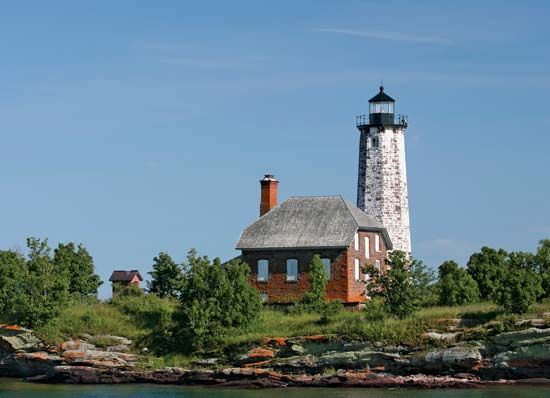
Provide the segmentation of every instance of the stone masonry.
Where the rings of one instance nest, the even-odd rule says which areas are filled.
[[[357,207],[365,212],[378,218],[387,229],[395,249],[411,253],[411,247],[407,180],[405,152],[404,131],[403,127],[383,127],[365,126],[360,133],[357,203]]]

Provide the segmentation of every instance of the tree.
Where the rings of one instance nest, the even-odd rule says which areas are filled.
[[[60,243],[54,251],[53,264],[57,272],[65,274],[69,281],[68,290],[70,295],[77,299],[88,297],[96,297],[98,289],[102,282],[99,276],[94,273],[94,266],[93,259],[84,246],[80,244],[77,246],[72,242],[65,244]]]
[[[540,241],[535,256],[535,260],[537,268],[542,280],[542,287],[543,291],[542,296],[546,298],[550,297],[550,239],[545,239]]]
[[[470,304],[479,301],[480,293],[476,282],[468,272],[453,261],[446,261],[439,266],[439,304],[451,306]]]
[[[27,238],[27,244],[29,252],[26,264],[28,270],[25,299],[23,304],[19,322],[26,325],[34,326],[38,326],[42,325],[58,314],[62,306],[67,304],[69,297],[69,279],[66,273],[55,266],[52,261],[50,254],[51,250],[46,240],[42,240],[35,238]]]
[[[411,270],[414,266],[415,261],[402,251],[397,250],[389,253],[386,263],[388,266],[388,271],[384,273],[380,273],[374,266],[370,265],[366,266],[366,271],[370,276],[367,285],[367,293],[372,297],[381,297],[388,311],[388,313],[397,317],[403,318],[415,312],[419,306],[419,291],[413,280],[413,274]]]
[[[257,318],[261,310],[261,302],[259,294],[248,282],[249,266],[239,260],[235,260],[222,267],[218,258],[212,262],[206,257],[199,257],[193,249],[188,256],[179,296],[181,306],[175,317],[175,338],[183,352],[207,352],[218,348],[224,336],[232,329],[247,326]]]
[[[324,303],[325,302],[326,288],[328,281],[320,256],[317,254],[313,256],[312,261],[309,266],[309,273],[311,286],[310,290],[302,295],[301,299],[301,303],[313,311],[319,311]]]
[[[505,268],[508,254],[502,249],[497,250],[487,247],[482,247],[480,252],[472,254],[467,264],[467,271],[477,283],[482,301],[483,300],[489,300],[494,293],[501,275]]]
[[[27,271],[25,259],[20,253],[13,251],[0,251],[0,322],[17,322],[24,307],[25,293],[25,286],[27,279]]]
[[[425,307],[437,305],[438,301],[438,296],[435,283],[436,279],[433,269],[429,269],[422,261],[418,260],[412,259],[410,267],[412,280],[418,299],[418,303],[421,307]]]
[[[165,252],[161,252],[158,256],[154,258],[153,271],[149,272],[152,278],[151,282],[148,282],[148,292],[157,294],[157,295],[162,298],[168,297],[173,298],[177,297],[183,276],[181,267]]]
[[[519,252],[510,254],[504,270],[500,275],[497,285],[492,294],[492,300],[497,304],[501,306],[508,312],[520,314],[527,312],[529,308],[543,292],[541,278],[534,268],[534,256],[530,253]]]

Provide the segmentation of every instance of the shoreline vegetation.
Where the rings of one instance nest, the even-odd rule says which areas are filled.
[[[371,276],[364,284],[370,298],[362,308],[345,309],[340,302],[325,300],[327,278],[320,258],[314,255],[309,272],[310,290],[287,305],[262,305],[259,294],[248,282],[249,266],[237,260],[225,264],[190,251],[186,261],[179,264],[164,252],[155,257],[147,292],[133,286],[117,290],[114,298],[101,302],[96,297],[100,279],[94,274],[93,259],[82,245],[60,244],[52,254],[47,242],[31,238],[28,242],[29,255],[11,251],[0,251],[0,324],[0,376],[26,377],[28,381],[70,383],[126,383],[135,382],[232,385],[255,387],[308,386],[368,386],[467,387],[502,382],[515,383],[519,380],[532,383],[548,382],[550,376],[550,240],[541,241],[536,253],[513,253],[487,248],[473,254],[465,269],[451,260],[441,264],[437,277],[421,262],[396,250],[388,255],[389,271],[381,275],[372,264],[364,264],[364,270]]]

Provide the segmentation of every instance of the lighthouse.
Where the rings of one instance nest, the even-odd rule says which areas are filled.
[[[380,86],[379,92],[369,100],[369,114],[357,116],[356,125],[360,133],[357,197],[357,207],[380,220],[386,228],[392,241],[394,250],[401,250],[407,253],[411,253],[410,227],[404,133],[407,126],[407,116],[395,114],[395,100],[384,91],[384,87]]]

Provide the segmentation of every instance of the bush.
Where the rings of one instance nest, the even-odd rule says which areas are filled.
[[[196,352],[200,353],[212,351],[219,349],[225,335],[235,328],[246,327],[258,318],[262,306],[259,294],[248,282],[249,266],[238,260],[233,261],[223,267],[218,258],[211,262],[205,257],[198,257],[195,252],[191,251],[188,256],[188,261],[180,295],[180,307],[174,318],[174,337],[183,352],[188,353]]]
[[[385,304],[381,298],[376,298],[376,297],[369,300],[365,303],[365,307],[363,311],[364,311],[365,319],[369,321],[377,321],[385,319],[388,315],[388,313]]]

